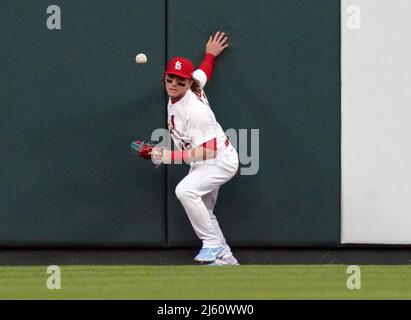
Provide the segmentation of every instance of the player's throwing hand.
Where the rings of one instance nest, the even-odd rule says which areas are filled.
[[[224,32],[217,31],[214,36],[214,37],[210,36],[208,41],[206,45],[206,53],[208,53],[212,54],[216,57],[220,55],[229,45],[227,42],[229,40]]]

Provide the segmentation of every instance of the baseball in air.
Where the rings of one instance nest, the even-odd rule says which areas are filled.
[[[135,60],[137,64],[143,64],[147,63],[147,56],[143,53],[139,53],[138,55],[137,53]]]

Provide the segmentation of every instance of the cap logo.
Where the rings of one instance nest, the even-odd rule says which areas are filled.
[[[175,64],[175,70],[181,70],[182,68],[182,63],[179,61],[178,60]]]

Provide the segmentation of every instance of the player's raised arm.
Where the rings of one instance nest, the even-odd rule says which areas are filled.
[[[193,77],[199,81],[202,89],[204,87],[207,81],[211,79],[214,68],[215,63],[215,59],[229,46],[228,42],[228,38],[224,32],[217,31],[214,36],[210,36],[206,45],[206,50],[205,48],[206,53],[204,59],[197,70],[194,72]]]

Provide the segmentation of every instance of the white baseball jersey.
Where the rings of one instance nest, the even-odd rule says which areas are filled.
[[[183,98],[174,103],[169,98],[168,107],[168,129],[172,137],[175,144],[179,150],[191,150],[214,138],[217,138],[217,156],[219,151],[226,148],[226,142],[227,138],[219,123],[218,124],[210,105],[203,89],[200,95],[196,94],[189,89]],[[202,70],[197,69],[192,76],[200,82],[202,89],[207,79],[205,74]]]

